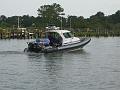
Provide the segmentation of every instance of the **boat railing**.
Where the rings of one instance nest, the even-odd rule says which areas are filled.
[[[48,26],[47,28],[46,26],[46,30],[60,30],[60,27],[52,26]]]

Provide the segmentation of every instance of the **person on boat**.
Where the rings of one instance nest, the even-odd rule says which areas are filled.
[[[50,41],[46,36],[44,32],[41,34],[41,38],[37,38],[36,41],[36,43],[39,44],[37,45],[41,47],[42,46],[49,46]]]
[[[43,38],[41,39],[36,39],[36,40],[35,44],[39,46],[39,45],[42,46],[49,46],[50,42],[51,41],[47,38]]]
[[[50,44],[49,42],[50,46],[53,46],[55,42],[55,38],[53,37],[51,33],[48,33],[48,39],[50,40]]]
[[[62,45],[62,40],[61,36],[56,33],[48,33],[48,38],[50,41],[50,46],[56,46],[57,47]]]
[[[63,41],[61,36],[57,36],[56,41],[56,43],[59,45],[57,46],[62,46],[62,41]]]

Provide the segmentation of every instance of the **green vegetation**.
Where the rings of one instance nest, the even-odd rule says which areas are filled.
[[[85,18],[82,16],[69,16],[66,18],[61,15],[64,15],[64,9],[58,4],[54,3],[51,5],[44,5],[39,7],[37,11],[38,11],[38,15],[37,17],[26,15],[21,16],[17,16],[6,17],[5,15],[1,15],[0,18],[0,34],[2,35],[1,33],[9,32],[13,32],[13,30],[17,28],[18,24],[18,17],[19,17],[20,21],[20,27],[26,28],[32,30],[32,32],[34,32],[33,30],[37,29],[41,30],[45,30],[44,29],[47,25],[52,24],[56,26],[61,26],[61,18],[62,20],[62,25],[63,29],[69,29],[74,31],[76,36],[120,36],[120,10],[116,11],[115,13],[111,15],[105,16],[103,12],[98,12],[94,15],[90,16],[89,18]],[[10,30],[12,31],[9,31]]]

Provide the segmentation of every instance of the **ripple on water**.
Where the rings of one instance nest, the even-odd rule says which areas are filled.
[[[119,53],[120,49],[119,44],[120,46],[120,39],[119,37],[116,37],[112,38],[92,38],[92,40],[90,44],[89,44],[84,48],[80,50],[71,52],[51,53],[46,54],[36,53],[24,53],[23,51],[26,47],[24,43],[26,43],[26,40],[20,40],[0,41],[0,52],[0,90],[119,90],[120,88],[120,57]],[[7,45],[8,49],[3,46]]]

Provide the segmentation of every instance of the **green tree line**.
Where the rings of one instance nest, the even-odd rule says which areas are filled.
[[[88,18],[84,18],[84,16],[74,16],[70,15],[67,17],[62,16],[64,15],[64,9],[60,6],[62,5],[54,3],[51,5],[44,5],[39,7],[37,11],[38,11],[38,15],[37,17],[26,15],[21,16],[14,16],[8,17],[4,15],[1,15],[0,18],[0,28],[5,28],[3,29],[10,28],[17,28],[18,22],[18,17],[19,17],[20,21],[19,19],[20,27],[29,28],[38,28],[42,29],[46,27],[47,25],[52,24],[56,26],[61,26],[61,19],[62,21],[62,27],[65,29],[70,29],[68,28],[75,30],[83,30],[87,28],[90,30],[120,30],[120,10],[116,11],[114,14],[106,16],[105,15],[104,13],[100,11],[98,12],[94,15],[92,15]]]

